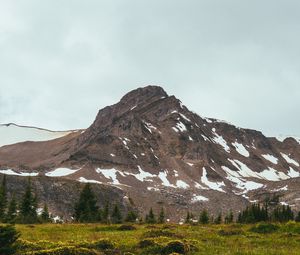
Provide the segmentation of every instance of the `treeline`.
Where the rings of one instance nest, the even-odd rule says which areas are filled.
[[[210,224],[208,223],[220,224],[224,223],[227,224],[235,222],[238,223],[247,223],[270,222],[282,222],[282,223],[295,220],[296,222],[300,222],[300,212],[295,216],[290,206],[288,205],[277,205],[271,210],[266,202],[264,205],[262,205],[255,203],[246,207],[243,211],[239,212],[237,218],[234,218],[234,214],[231,210],[224,216],[220,213],[215,217],[209,214],[208,210],[203,209],[197,219],[192,213],[188,212],[184,223],[193,223]]]
[[[119,204],[110,204],[107,201],[102,209],[98,208],[96,197],[89,183],[87,183],[84,187],[80,194],[79,200],[76,203],[74,209],[74,221],[82,223],[91,223],[95,222],[107,224],[119,224],[125,222],[137,222],[141,223],[143,222],[151,224],[158,223],[165,223],[165,213],[162,207],[157,217],[151,208],[148,214],[144,218],[139,216],[137,212],[133,210],[129,210],[126,214],[123,214],[120,208]]]
[[[119,203],[111,204],[107,202],[100,208],[98,205],[96,197],[91,185],[88,182],[81,191],[78,201],[75,202],[74,206],[73,221],[81,223],[90,223],[119,224],[124,222],[156,224],[157,223],[165,223],[166,219],[165,212],[163,208],[156,214],[151,207],[145,217],[139,216],[137,211],[131,210],[123,213]],[[274,200],[266,201],[263,205],[257,204],[252,204],[248,206],[235,217],[231,209],[224,216],[221,212],[216,216],[212,216],[205,208],[196,216],[188,211],[185,220],[181,223],[222,224],[222,223],[229,224],[234,222],[241,223],[274,222],[286,222],[292,220],[300,222],[300,212],[295,216],[290,206],[286,205],[280,205],[279,200]],[[18,201],[13,193],[9,201],[7,197],[6,177],[4,174],[0,187],[0,223],[19,223],[24,224],[45,223],[49,223],[53,221],[50,214],[46,202],[43,209],[39,209],[39,213],[37,213],[38,209],[38,197],[33,191],[30,179],[29,177],[23,196]]]
[[[17,223],[28,224],[50,222],[51,220],[46,203],[39,216],[37,212],[38,206],[38,199],[37,195],[33,193],[30,179],[29,178],[23,197],[18,202],[14,193],[9,201],[7,195],[6,180],[6,176],[4,175],[1,183],[0,190],[0,222],[5,223],[11,223],[9,224]]]

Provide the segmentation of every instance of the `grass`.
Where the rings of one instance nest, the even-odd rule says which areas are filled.
[[[240,225],[236,224],[224,225],[170,225],[135,225],[135,230],[122,231],[118,230],[120,225],[80,224],[68,224],[20,225],[16,225],[17,230],[22,234],[19,243],[19,254],[25,254],[34,250],[38,251],[45,249],[50,250],[69,246],[93,250],[97,254],[139,254],[168,254],[167,245],[175,241],[179,241],[184,245],[186,254],[203,254],[207,255],[212,254],[230,254],[273,255],[287,254],[291,255],[296,254],[300,254],[300,223],[291,222],[284,224],[276,224],[272,227],[266,225]],[[101,242],[105,240],[111,241],[114,247],[114,253],[106,251],[94,242]],[[150,240],[145,242],[150,244],[148,247],[140,246],[141,241]],[[38,254],[53,254],[51,253],[35,253]],[[64,254],[62,253],[52,253],[55,254]]]

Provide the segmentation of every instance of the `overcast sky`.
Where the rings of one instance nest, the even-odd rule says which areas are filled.
[[[300,0],[283,0],[106,0],[0,0],[0,123],[12,122],[58,130],[89,127],[100,108],[117,102],[127,91],[150,84],[160,85],[170,94],[176,95],[187,107],[201,115],[226,120],[240,126],[260,130],[269,136],[279,134],[300,135]]]

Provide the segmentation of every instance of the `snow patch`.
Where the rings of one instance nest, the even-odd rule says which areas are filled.
[[[187,183],[181,180],[177,180],[176,185],[178,188],[186,189],[190,187]]]
[[[279,172],[276,170],[270,167],[267,167],[269,168],[259,173],[259,175],[263,178],[267,180],[276,181],[283,180],[291,178],[283,173]]]
[[[145,171],[138,165],[139,174],[130,174],[132,175],[137,179],[141,181],[142,183],[145,179],[155,177],[157,176]]]
[[[90,180],[83,177],[81,177],[77,180],[80,182],[85,183],[90,183],[101,184],[103,183],[95,180]]]
[[[206,202],[210,200],[209,199],[203,196],[199,195],[193,194],[193,196],[191,200],[192,203],[199,202],[204,202],[202,201]]]
[[[245,157],[249,157],[250,155],[250,154],[247,150],[243,145],[244,144],[241,144],[236,141],[237,142],[232,143],[232,144],[235,148],[238,153]]]
[[[180,120],[176,125],[176,127],[172,127],[172,129],[176,132],[183,132],[187,131],[185,124],[183,124]]]
[[[111,184],[118,185],[120,184],[119,180],[117,178],[117,173],[118,173],[124,176],[124,174],[120,171],[113,168],[111,169],[103,169],[97,168],[96,171],[97,173],[101,173],[105,178],[110,179],[112,180]]]
[[[210,188],[210,189],[222,192],[226,192],[220,187],[225,186],[225,185],[223,181],[221,182],[212,182],[208,180],[207,176],[207,172],[205,168],[203,166],[203,171],[201,179],[201,182]]]
[[[296,171],[292,168],[290,167],[288,172],[288,176],[292,177],[290,178],[295,178],[300,177],[300,173]]]
[[[174,188],[175,186],[171,184],[167,178],[167,173],[165,170],[164,172],[160,172],[158,175],[158,176],[161,180],[163,185],[168,187],[172,187]]]
[[[273,155],[267,154],[263,154],[262,156],[267,160],[274,164],[277,164],[278,162],[278,158],[274,157]]]
[[[226,152],[230,153],[230,149],[228,145],[227,144],[226,140],[221,136],[217,134],[215,128],[212,129],[214,135],[213,140],[216,143],[222,146]]]
[[[36,142],[53,140],[67,135],[75,131],[53,131],[32,127],[28,127],[20,126],[13,124],[8,124],[6,125],[0,125],[0,147],[7,145],[23,142],[30,141]]]
[[[191,120],[184,115],[185,114],[179,113],[182,118],[189,122],[191,122]]]
[[[67,176],[75,173],[81,169],[76,169],[62,168],[58,168],[45,174],[46,176],[51,177],[58,177]]]
[[[18,173],[10,169],[5,169],[7,170],[0,170],[0,173],[7,175],[25,176],[30,176],[32,177],[40,175],[38,174],[40,173],[32,172],[34,173],[30,173],[22,172]]]
[[[298,167],[300,166],[298,162],[291,158],[290,157],[290,156],[283,153],[281,153],[282,157],[286,160],[287,163],[292,164]]]

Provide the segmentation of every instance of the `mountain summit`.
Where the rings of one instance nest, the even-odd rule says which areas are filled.
[[[232,208],[235,212],[253,201],[261,201],[276,194],[282,203],[287,203],[299,209],[300,205],[299,197],[300,145],[296,139],[288,138],[283,141],[266,137],[259,131],[239,128],[219,120],[203,118],[187,109],[176,97],[168,95],[160,86],[149,86],[131,91],[125,95],[118,103],[100,110],[93,124],[85,130],[75,131],[64,136],[50,141],[26,142],[0,147],[0,169],[6,174],[8,169],[17,173],[27,173],[34,172],[41,176],[107,185],[119,188],[132,199],[141,212],[147,211],[150,207],[165,207],[171,219],[178,219],[184,215],[187,210],[196,211],[204,207],[215,213]]]

